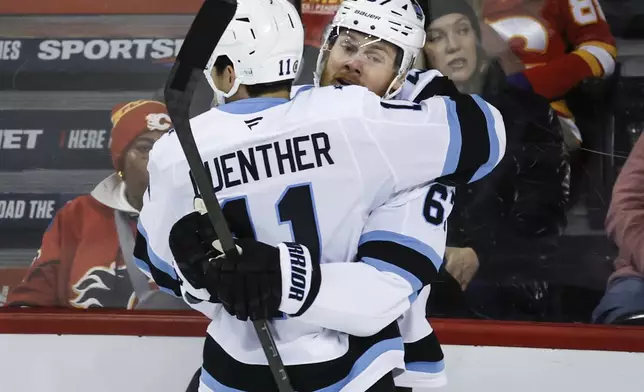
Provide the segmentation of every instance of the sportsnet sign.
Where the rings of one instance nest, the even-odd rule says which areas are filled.
[[[179,39],[102,39],[80,40],[76,39],[50,40],[39,41],[37,57],[41,60],[49,61],[54,60],[69,60],[73,59],[88,60],[145,60],[156,61],[160,63],[172,61],[177,56],[183,40]]]
[[[131,72],[148,72],[160,67],[167,68],[167,65],[173,63],[183,43],[183,39],[154,38],[64,39],[31,39],[0,40],[0,72],[12,72],[21,67],[21,71],[26,70],[48,71],[53,70],[88,71],[92,72],[124,70]]]
[[[55,169],[111,169],[112,165],[109,152],[111,124],[109,110],[103,111],[78,110],[62,111],[32,110],[26,111],[4,110],[0,122],[0,171],[15,171],[42,168]]]
[[[86,74],[94,75],[99,74],[132,74],[140,77],[157,76],[154,87],[162,87],[165,76],[174,62],[183,42],[182,38],[62,38],[41,39],[27,38],[4,39],[0,38],[0,77],[8,81],[13,77],[19,80],[11,80],[12,85],[30,84],[28,79],[32,74],[40,75],[44,74],[54,80],[61,74],[69,74],[77,77]],[[126,88],[139,88],[134,78],[135,86],[130,85]],[[106,85],[112,84],[111,80]],[[96,82],[101,83],[100,78]]]

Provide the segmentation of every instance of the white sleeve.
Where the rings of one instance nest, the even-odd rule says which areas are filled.
[[[145,192],[143,197],[144,201],[142,210],[140,212],[137,224],[137,233],[134,251],[134,259],[136,264],[145,275],[154,280],[161,290],[179,297],[182,296],[180,287],[180,283],[172,264],[172,257],[169,257],[160,239],[160,232],[157,223],[160,220],[152,218],[162,216],[161,212],[165,203],[161,194],[153,198],[149,186]],[[150,186],[156,190],[156,182],[152,182],[157,176],[150,175]],[[153,164],[151,163],[148,168]]]
[[[417,103],[430,96],[439,95],[447,95],[438,79],[444,79],[443,75],[438,70],[432,69],[425,70],[413,69],[408,72],[400,92],[393,98],[396,100],[401,100],[412,101]],[[455,89],[457,87],[452,84]]]
[[[452,208],[454,189],[440,184],[432,184],[400,195],[377,209],[370,215],[359,241],[357,263],[327,263],[320,266],[321,282],[318,293],[310,307],[298,318],[303,321],[358,336],[371,336],[397,319],[410,308],[422,290],[432,282],[441,266],[445,250],[446,232],[445,222]]]
[[[137,227],[138,232],[135,245],[134,256],[136,264],[147,276],[152,278],[161,290],[183,298],[186,303],[193,308],[211,318],[214,303],[210,303],[210,294],[204,289],[197,289],[191,286],[175,265],[174,258],[169,246],[169,235],[173,225],[182,217],[195,210],[191,204],[194,195],[183,194],[181,189],[175,189],[172,183],[173,173],[169,172],[172,168],[165,170],[159,168],[160,154],[158,150],[152,149],[148,165],[149,185],[144,195],[142,209],[139,216]]]
[[[506,137],[503,119],[498,110],[478,96],[461,94],[453,90],[450,96],[431,96],[417,103],[401,100],[382,100],[374,94],[364,92],[363,97],[363,110],[352,126],[360,124],[364,132],[346,132],[352,144],[362,146],[354,149],[361,172],[372,182],[377,182],[382,175],[382,164],[370,149],[362,147],[368,144],[373,145],[390,173],[393,181],[393,193],[437,180],[445,185],[456,186],[476,181],[485,176],[499,163],[505,152]]]

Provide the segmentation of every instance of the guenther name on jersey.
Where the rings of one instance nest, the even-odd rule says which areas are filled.
[[[335,164],[330,152],[331,148],[329,137],[326,133],[321,132],[277,141],[272,143],[257,145],[246,150],[239,150],[216,157],[209,161],[204,162],[205,169],[211,177],[213,182],[213,190],[217,192],[224,188],[230,188],[253,181],[258,181],[262,178],[270,178],[277,175],[283,175]]]

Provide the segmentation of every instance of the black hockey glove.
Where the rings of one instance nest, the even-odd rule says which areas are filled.
[[[206,277],[206,273],[210,265],[210,259],[219,256],[220,253],[213,249],[212,244],[217,238],[214,229],[207,215],[196,211],[183,217],[173,225],[170,232],[169,241],[169,245],[175,259],[176,264],[184,278],[196,289],[208,289],[208,281]],[[216,297],[216,292],[208,290],[213,297]],[[220,302],[213,298],[214,302]]]
[[[207,272],[207,278],[227,312],[241,320],[256,320],[280,317],[280,311],[290,315],[298,315],[306,311],[318,293],[320,282],[319,265],[313,264],[307,247],[293,243],[281,243],[276,247],[250,239],[236,239],[235,241],[241,254],[233,259],[229,259],[223,254],[218,240],[213,245],[220,255],[210,260],[210,266]]]
[[[184,217],[173,226],[170,236],[170,246],[180,271],[193,287],[206,289],[213,298],[214,302],[221,302],[227,312],[241,320],[257,320],[278,317],[281,312],[291,315],[298,315],[306,311],[317,295],[320,283],[319,265],[312,261],[308,249],[302,245],[291,243],[282,243],[276,247],[247,238],[235,239],[239,256],[231,260],[225,256],[207,215],[194,212]]]

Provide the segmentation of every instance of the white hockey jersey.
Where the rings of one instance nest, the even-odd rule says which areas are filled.
[[[447,220],[452,210],[454,199],[455,189],[438,183],[432,184],[403,193],[379,207],[371,213],[363,231],[363,236],[375,233],[386,233],[391,238],[398,238],[398,243],[408,243],[421,242],[432,248],[436,253],[436,260],[443,259],[445,251]],[[431,286],[424,280],[422,289],[418,291],[414,298],[410,298],[411,306],[397,321],[404,347],[405,372],[396,372],[395,382],[396,386],[403,387],[435,388],[445,385],[447,381],[444,369],[442,348],[427,318],[426,309]],[[399,265],[397,258],[407,258],[402,249],[396,249],[396,257],[390,264]],[[440,269],[441,263],[434,263],[436,271]],[[368,241],[363,246],[370,246]],[[409,261],[418,262],[417,258]],[[421,262],[420,266],[427,265]]]
[[[417,298],[429,295],[427,287],[441,263],[445,244],[428,238],[425,242],[404,234],[405,218],[398,229],[387,223],[387,212],[381,209],[382,218],[369,216],[397,195],[439,180],[451,185],[476,180],[489,173],[500,160],[505,149],[504,125],[499,112],[476,96],[457,100],[441,97],[430,98],[419,104],[397,101],[385,101],[361,87],[329,87],[301,92],[292,100],[257,98],[234,102],[206,112],[191,121],[192,130],[232,230],[237,236],[250,236],[272,245],[289,240],[305,244],[321,264],[322,283],[316,299],[304,314],[272,321],[277,345],[296,391],[363,391],[393,369],[404,369],[404,344],[397,322]],[[193,210],[194,187],[190,180],[189,169],[175,135],[171,131],[156,143],[149,160],[150,184],[140,216],[135,256],[140,267],[154,278],[158,284],[175,293],[212,319],[206,340],[201,382],[203,390],[267,391],[273,388],[272,378],[251,323],[242,322],[228,315],[220,305],[207,302],[209,295],[188,285],[174,265],[167,238],[174,222]],[[449,207],[449,194],[437,198],[420,195],[422,219],[442,230],[443,219],[439,223],[437,206]],[[399,322],[414,334],[412,323]],[[427,330],[414,333],[427,336]]]
[[[378,232],[388,232],[391,237],[406,238],[406,242],[417,241],[427,243],[436,253],[435,261],[444,258],[447,233],[447,220],[450,215],[454,201],[455,187],[436,183],[432,183],[398,195],[373,211],[366,222],[363,233]],[[397,387],[418,388],[435,388],[444,386],[447,382],[442,348],[427,318],[426,310],[430,292],[430,285],[427,285],[417,292],[416,298],[411,300],[412,306],[397,320],[404,346],[405,371],[396,371],[395,383]],[[438,71],[430,71],[431,75],[425,78],[430,81],[421,87],[432,95],[440,94],[441,89],[430,82],[437,76],[442,76]],[[313,85],[292,86],[291,98],[314,87]],[[421,94],[416,86],[404,85],[411,90],[404,92],[408,95],[416,96]],[[429,219],[425,219],[425,209],[428,209]],[[402,92],[394,99],[402,99]],[[434,268],[440,269],[441,264],[437,263]]]

